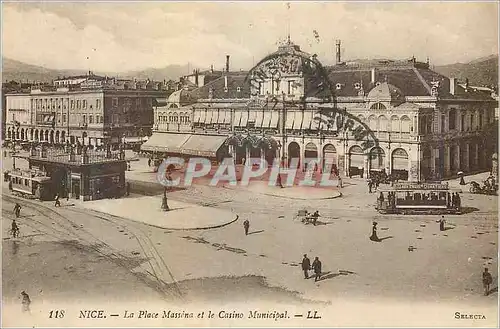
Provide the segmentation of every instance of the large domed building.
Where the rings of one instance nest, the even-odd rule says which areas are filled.
[[[301,168],[306,169],[310,160],[316,160],[320,171],[330,171],[335,167],[341,175],[361,175],[365,177],[384,171],[409,181],[421,181],[455,176],[458,171],[471,172],[487,170],[495,146],[485,140],[484,131],[494,124],[494,112],[497,102],[488,95],[432,71],[427,63],[417,62],[414,58],[403,61],[373,61],[346,63],[340,61],[340,45],[337,43],[337,65],[324,67],[316,56],[301,51],[299,46],[289,41],[261,60],[249,72],[233,72],[229,70],[229,55],[226,59],[226,68],[216,77],[186,93],[172,94],[176,99],[156,108],[154,134],[142,148],[158,158],[170,155],[189,157],[202,156],[218,161],[225,157],[232,157],[235,163],[243,163],[245,158],[262,157],[270,163],[280,160],[286,167],[296,158]]]

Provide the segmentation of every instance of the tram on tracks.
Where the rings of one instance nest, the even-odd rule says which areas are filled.
[[[48,200],[53,200],[56,194],[53,186],[52,179],[40,171],[31,169],[32,170],[25,170],[17,169],[5,173],[5,177],[9,182],[9,190],[14,194],[30,199],[38,199],[43,201]]]
[[[456,202],[453,202],[453,195],[461,190],[450,189],[447,183],[437,182],[432,183],[395,183],[391,188],[383,189],[378,191],[377,204],[376,208],[379,213],[388,214],[459,214],[461,211],[461,206],[457,206]]]

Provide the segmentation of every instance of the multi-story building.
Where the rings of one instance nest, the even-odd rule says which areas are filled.
[[[121,142],[123,138],[136,138],[150,135],[153,122],[153,103],[159,97],[165,97],[166,93],[162,88],[161,84],[148,81],[131,81],[111,79],[88,79],[75,86],[57,87],[33,87],[29,93],[12,93],[6,95],[6,139],[21,142],[46,142],[52,144],[62,144],[68,141],[72,144],[79,142],[86,145],[97,146],[107,143],[115,144]]]
[[[160,156],[174,155],[191,156],[206,156],[218,161],[230,155],[237,164],[244,158],[263,157],[270,162],[280,160],[287,166],[295,158],[303,169],[307,167],[306,159],[316,159],[320,170],[329,170],[333,166],[346,175],[365,172],[367,176],[382,171],[413,181],[451,177],[462,171],[467,173],[488,170],[491,165],[491,157],[496,147],[491,136],[495,136],[494,109],[499,106],[492,96],[430,70],[428,63],[417,62],[415,58],[405,61],[369,61],[361,63],[346,63],[340,61],[340,43],[337,44],[337,66],[323,67],[316,57],[301,51],[298,46],[288,42],[263,60],[249,72],[226,72],[219,78],[191,91],[187,90],[178,92],[179,103],[172,99],[155,108],[154,134],[141,148]]]

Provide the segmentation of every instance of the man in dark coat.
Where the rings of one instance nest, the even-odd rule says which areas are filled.
[[[18,237],[19,235],[19,228],[14,218],[11,225],[11,231],[13,232],[11,232],[14,238]]]
[[[315,259],[313,262],[312,267],[314,271],[315,275],[315,282],[319,280],[320,280],[322,268],[322,264],[320,260],[319,261],[319,257],[315,257]]]
[[[245,235],[248,235],[250,223],[249,224],[249,220],[245,220],[243,223],[244,228],[245,232]]]
[[[483,277],[482,282],[483,280],[484,294],[486,296],[488,296],[490,291],[490,286],[493,280],[492,281],[492,277],[488,270],[488,268],[485,268],[483,273],[482,276]]]
[[[440,231],[445,231],[445,220],[443,215],[439,221],[440,227]]]
[[[304,273],[304,278],[307,279],[309,278],[308,271],[310,270],[311,266],[311,264],[309,258],[308,259],[307,254],[304,254],[304,257],[301,264],[302,265],[302,269]]]
[[[59,194],[56,194],[55,201],[55,205],[53,206],[58,207],[58,206],[61,207],[61,204],[59,198]]]

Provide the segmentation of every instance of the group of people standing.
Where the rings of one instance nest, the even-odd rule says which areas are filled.
[[[321,278],[322,268],[322,264],[318,257],[315,257],[314,262],[313,260],[312,266],[310,260],[305,253],[301,264],[304,275],[304,279],[309,279],[309,270],[313,270],[314,272],[315,282],[319,281]]]
[[[451,207],[460,210],[461,206],[461,199],[458,192],[456,192],[449,196],[449,202],[451,202]],[[450,206],[450,204],[447,205]]]

